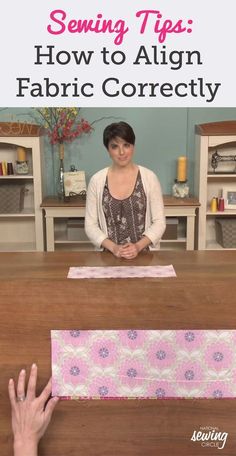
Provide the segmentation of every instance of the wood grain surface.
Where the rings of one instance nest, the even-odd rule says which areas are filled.
[[[116,259],[109,253],[94,252],[0,253],[0,316],[1,320],[0,343],[0,455],[12,456],[12,442],[10,420],[10,409],[7,393],[7,384],[10,377],[16,378],[20,369],[24,367],[28,369],[33,362],[37,362],[39,369],[38,390],[44,385],[50,375],[50,329],[57,329],[227,329],[236,329],[236,300],[235,295],[236,273],[236,251],[196,251],[172,252],[165,251],[144,253],[135,260],[128,262]],[[40,456],[170,456],[219,455],[236,456],[236,400],[184,400],[122,400],[66,401],[58,404],[48,431],[40,445]],[[178,278],[142,279],[93,279],[75,280],[66,278],[70,266],[104,266],[125,264],[140,265],[173,264]],[[215,447],[202,447],[200,442],[191,442],[192,432],[206,426],[217,427],[220,431],[229,433],[225,449],[219,450]]]

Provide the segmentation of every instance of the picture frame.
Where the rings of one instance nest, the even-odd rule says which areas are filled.
[[[224,204],[225,209],[235,209],[236,211],[236,186],[232,186],[232,188],[228,187],[227,188],[223,188],[223,192]]]

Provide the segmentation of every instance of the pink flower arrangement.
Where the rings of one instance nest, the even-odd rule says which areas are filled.
[[[36,110],[40,116],[42,123],[42,125],[46,131],[49,137],[51,144],[61,144],[65,142],[71,142],[84,134],[87,134],[91,132],[93,128],[91,124],[86,120],[82,118],[79,118],[79,108],[40,108]]]

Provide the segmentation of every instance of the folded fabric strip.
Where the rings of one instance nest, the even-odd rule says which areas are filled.
[[[137,398],[142,399],[153,398],[157,399],[178,398],[236,398],[236,355],[235,351],[236,337],[236,330],[131,330],[71,330],[65,331],[55,330],[51,331],[52,353],[52,394],[65,398],[82,399],[86,398],[93,399]]]
[[[123,278],[148,277],[152,278],[159,277],[176,277],[175,271],[172,265],[168,265],[166,266],[136,266],[100,267],[70,267],[69,272],[67,277],[75,279],[92,278]]]

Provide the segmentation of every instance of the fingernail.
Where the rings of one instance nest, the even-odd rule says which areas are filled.
[[[9,384],[12,384],[13,383],[13,379],[11,377],[9,380]]]
[[[23,368],[20,372],[20,375],[22,375],[26,374],[25,368],[24,370]]]
[[[36,363],[33,363],[32,366],[33,369],[37,367]]]

